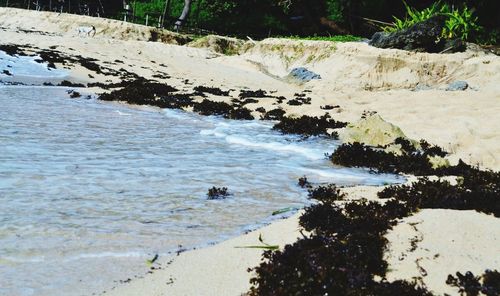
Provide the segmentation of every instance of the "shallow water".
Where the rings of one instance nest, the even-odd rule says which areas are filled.
[[[154,108],[138,108],[83,99],[72,100],[63,88],[0,86],[0,234],[0,295],[87,295],[110,288],[117,281],[145,274],[149,268],[145,262],[156,254],[163,256],[180,248],[202,246],[234,236],[273,220],[271,212],[288,207],[300,207],[308,203],[305,192],[296,185],[299,177],[306,175],[313,181],[346,184],[377,184],[398,182],[395,176],[374,175],[362,170],[334,168],[323,154],[335,150],[335,142],[323,139],[302,140],[293,136],[283,136],[271,130],[272,124],[258,121],[242,122]],[[211,186],[228,187],[232,195],[227,200],[209,201],[206,194]]]

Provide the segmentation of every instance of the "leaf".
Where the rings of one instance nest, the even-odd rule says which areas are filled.
[[[264,245],[260,246],[236,246],[235,248],[255,249],[259,249],[274,250],[278,250],[279,248],[279,246],[277,245]]]
[[[160,257],[158,256],[160,255],[156,254],[155,255],[152,259],[148,259],[147,262],[150,266],[152,264]]]
[[[285,208],[272,212],[272,214],[273,216],[281,214],[292,211],[296,210],[299,208],[291,207],[287,207],[289,208]]]

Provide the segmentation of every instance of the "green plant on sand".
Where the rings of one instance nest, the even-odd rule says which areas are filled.
[[[387,32],[392,32],[406,29],[420,22],[425,21],[436,15],[442,15],[447,16],[441,37],[445,39],[459,38],[465,41],[470,39],[471,34],[480,32],[483,28],[478,25],[478,17],[474,16],[474,11],[464,5],[463,8],[457,8],[448,4],[443,4],[439,1],[434,3],[430,6],[420,11],[411,7],[403,0],[406,10],[406,15],[404,19],[393,17],[394,21],[392,25],[388,26],[383,26],[382,29]]]

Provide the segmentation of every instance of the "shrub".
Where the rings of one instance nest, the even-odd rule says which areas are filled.
[[[402,30],[410,27],[420,22],[427,20],[433,16],[440,14],[447,16],[441,37],[445,39],[459,38],[463,40],[469,40],[472,34],[481,32],[482,28],[478,23],[478,17],[474,16],[474,11],[466,6],[464,5],[461,9],[447,4],[443,4],[439,1],[434,3],[430,6],[420,11],[411,7],[403,0],[406,10],[406,17],[402,19],[394,17],[393,25],[381,27],[385,32],[392,32]]]

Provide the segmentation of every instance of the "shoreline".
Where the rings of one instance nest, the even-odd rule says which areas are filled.
[[[264,98],[246,105],[258,119],[259,113],[253,110],[262,107],[269,111],[280,106],[291,116],[322,116],[325,112],[324,105],[337,105],[341,106],[327,111],[336,120],[356,122],[364,111],[376,111],[383,119],[400,127],[409,138],[427,140],[453,153],[448,158],[453,165],[461,158],[467,163],[494,170],[500,170],[500,135],[496,130],[499,125],[500,99],[500,57],[489,54],[473,52],[449,55],[418,54],[395,50],[382,50],[355,43],[335,44],[335,49],[331,48],[331,43],[272,40],[264,40],[240,56],[223,56],[204,49],[197,49],[144,41],[124,41],[102,37],[92,39],[57,36],[46,36],[5,30],[0,32],[3,40],[17,41],[20,45],[30,43],[45,51],[58,44],[57,50],[65,54],[75,51],[89,58],[94,58],[99,67],[125,73],[132,73],[171,85],[188,94],[196,85],[217,86],[225,90],[237,89],[276,91],[272,96],[285,96],[288,100],[277,105]],[[275,222],[266,227],[210,247],[183,253],[166,269],[157,271],[143,279],[124,284],[111,291],[107,291],[105,295],[164,295],[168,289],[173,289],[170,295],[191,295],[206,291],[207,295],[238,295],[248,290],[250,274],[245,270],[259,264],[261,250],[235,249],[239,244],[255,244],[258,240],[258,233],[262,231],[267,242],[280,245],[293,242],[297,236],[297,214],[287,220]],[[321,74],[323,79],[299,85],[272,78],[286,76],[290,68],[303,64]],[[121,77],[96,73],[76,63],[72,66],[72,82],[83,83],[95,82],[118,83]],[[467,80],[473,89],[456,92],[443,91],[448,84],[457,80]],[[358,187],[345,189],[355,195],[376,199],[376,188]],[[304,93],[312,98],[312,103],[295,106],[287,104],[297,93]],[[238,96],[238,91],[233,90],[229,97],[208,95],[211,100],[230,103],[230,99]],[[130,47],[130,56],[116,56],[115,46]],[[417,268],[408,263],[400,269],[400,274],[411,274]],[[417,84],[429,84],[431,89],[415,91]],[[326,52],[327,57],[306,63],[312,55],[316,57]],[[444,223],[451,223],[456,219],[437,216]],[[401,233],[403,237],[413,230],[403,229]],[[462,217],[470,217],[472,213],[464,212]],[[163,78],[152,77],[160,72]],[[391,274],[391,278],[398,278],[398,274]],[[444,266],[451,261],[442,261]],[[121,59],[128,62],[114,62]],[[169,285],[170,278],[176,278]],[[57,67],[65,66],[56,62]],[[196,97],[197,102],[204,97]],[[491,227],[500,225],[493,223]]]

